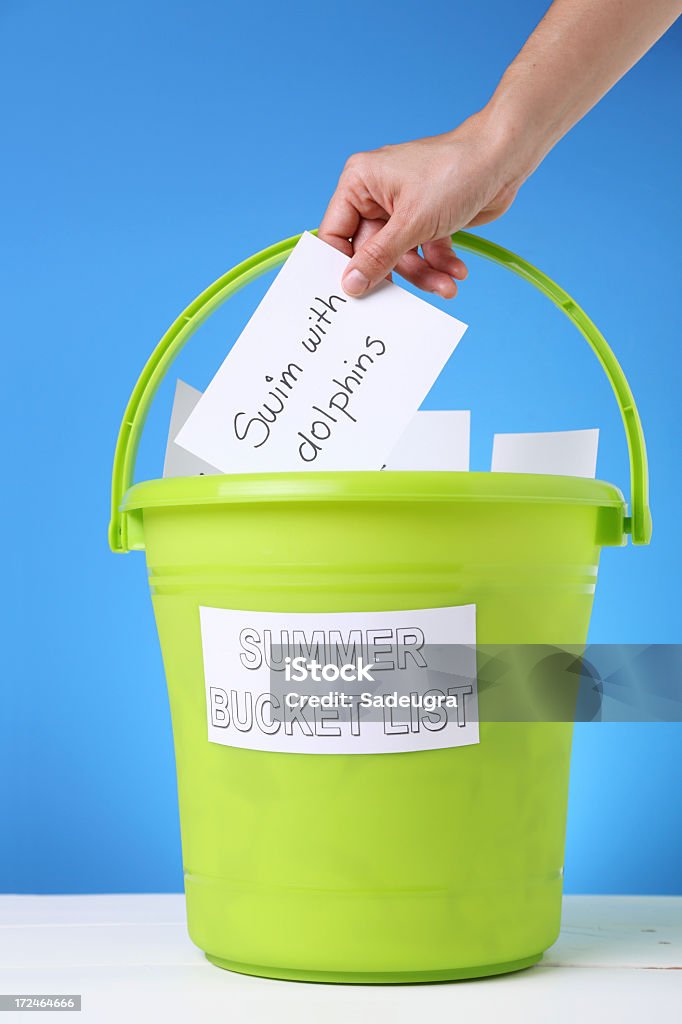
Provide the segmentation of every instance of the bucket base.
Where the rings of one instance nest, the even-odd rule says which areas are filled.
[[[342,984],[406,984],[429,983],[473,979],[519,971],[534,965],[542,959],[543,953],[541,952],[532,956],[512,961],[468,967],[428,971],[404,972],[355,972],[303,970],[242,963],[223,959],[206,953],[207,960],[220,968],[242,974],[290,981]]]

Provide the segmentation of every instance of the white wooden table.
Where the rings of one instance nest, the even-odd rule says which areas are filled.
[[[182,895],[102,895],[98,896],[0,896],[0,993],[83,994],[83,1011],[66,1020],[124,1024],[140,1021],[190,1022],[351,1024],[464,1022],[506,1024],[582,1022],[669,1022],[682,1020],[682,897],[566,897],[562,936],[541,964],[518,974],[471,982],[395,987],[342,986],[280,982],[236,975],[210,966],[186,935]],[[16,1011],[0,1015],[0,1024],[20,1018]]]

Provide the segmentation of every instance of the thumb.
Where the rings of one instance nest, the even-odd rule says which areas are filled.
[[[381,230],[370,237],[353,256],[342,277],[342,285],[347,294],[356,297],[363,294],[386,277],[394,268],[403,255],[416,244],[406,220],[395,213]]]

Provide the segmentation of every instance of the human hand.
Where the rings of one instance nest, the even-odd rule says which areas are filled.
[[[462,228],[487,223],[508,210],[524,178],[522,153],[488,124],[484,116],[476,115],[453,132],[355,155],[348,160],[319,229],[319,237],[352,258],[341,281],[347,294],[360,296],[394,270],[421,289],[449,298],[457,294],[457,282],[465,278],[468,270],[452,249],[451,234]]]
[[[418,287],[450,298],[457,293],[456,281],[466,277],[466,267],[452,252],[450,235],[459,229],[489,222],[508,210],[521,184],[556,143],[646,51],[673,22],[682,8],[679,0],[565,0],[556,0],[503,76],[487,107],[450,133],[354,155],[348,160],[318,232],[320,237],[352,258],[341,281],[348,295],[360,296],[395,269]]]

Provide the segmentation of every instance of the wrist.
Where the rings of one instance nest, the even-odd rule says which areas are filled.
[[[503,82],[485,107],[470,119],[471,126],[479,141],[485,148],[486,157],[500,178],[499,186],[518,189],[533,172],[544,158],[554,141],[546,138],[536,112],[524,108],[515,94],[516,90]]]
[[[518,59],[507,70],[485,109],[486,116],[496,133],[504,140],[502,144],[516,151],[514,159],[524,180],[533,172],[573,122],[566,119],[566,97],[557,95],[557,90],[540,86],[534,66]]]

